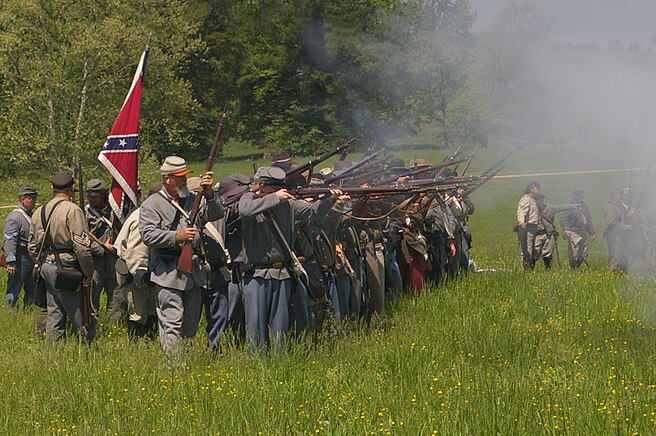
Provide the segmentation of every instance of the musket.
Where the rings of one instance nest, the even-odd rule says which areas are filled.
[[[460,175],[463,176],[465,176],[464,175],[468,169],[473,159],[474,158],[478,148],[478,146],[477,144],[472,153],[467,159],[467,163],[465,167]]]
[[[481,187],[495,176],[499,172],[503,169],[502,165],[494,170],[485,174],[480,178],[480,182],[470,187],[462,193],[462,197],[464,198],[468,196],[475,191]]]
[[[91,285],[85,286],[82,284],[79,291],[82,293],[82,325],[87,328],[92,326],[92,313],[93,311],[91,295]],[[84,212],[85,208],[84,202],[83,181],[82,166],[81,159],[78,158],[78,178],[79,206]],[[99,244],[104,250],[108,250],[106,246],[100,242]],[[89,235],[94,237],[96,236],[89,231]]]
[[[290,246],[271,211],[268,212],[270,221],[276,232],[282,246],[287,252],[291,264],[290,266],[291,272],[295,279],[308,289],[309,287],[309,277],[302,264]]]
[[[350,138],[346,143],[341,145],[337,147],[333,150],[325,153],[301,165],[292,168],[286,172],[286,177],[289,177],[295,174],[302,173],[311,168],[313,168],[320,163],[339,153],[343,153],[348,150],[348,149],[353,142],[355,142],[355,138]]]
[[[461,185],[449,183],[447,184],[436,184],[424,186],[403,185],[383,187],[368,187],[364,188],[356,187],[348,187],[339,189],[344,193],[353,197],[372,196],[386,196],[410,193],[419,193],[439,191],[447,191],[455,189]],[[323,187],[317,187],[313,188],[300,188],[288,191],[293,195],[300,198],[305,198],[321,196],[330,194],[333,188]]]
[[[455,164],[463,162],[467,159],[466,158],[439,164],[424,168],[417,168],[412,170],[408,173],[390,177],[377,181],[376,185],[382,185],[396,181],[399,177],[406,177],[410,178],[420,174],[429,173],[434,173],[438,172],[445,167]]]
[[[637,216],[643,204],[646,192],[647,185],[649,178],[651,169],[652,168],[648,167],[641,189],[639,198],[634,211],[634,216]]]
[[[227,107],[226,107],[221,117],[219,124],[206,164],[203,175],[212,171],[218,149],[218,147],[227,118]],[[188,273],[192,273],[193,241],[185,241],[182,249],[177,267],[178,270]],[[196,196],[194,204],[189,215],[189,225],[194,227],[199,213],[201,201],[203,195],[199,192]]]
[[[386,150],[383,148],[379,150],[364,157],[362,160],[347,168],[339,174],[326,178],[326,183],[329,184],[333,182],[350,176],[350,174],[376,158],[380,154]]]

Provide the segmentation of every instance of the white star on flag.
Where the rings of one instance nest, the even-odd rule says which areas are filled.
[[[123,147],[124,148],[127,144],[128,143],[124,140],[126,139],[120,139],[119,142],[119,146]]]

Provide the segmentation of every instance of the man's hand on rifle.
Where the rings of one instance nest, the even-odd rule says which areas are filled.
[[[331,196],[332,196],[337,199],[336,200],[335,204],[341,206],[348,203],[351,199],[350,195],[345,194],[340,190],[335,188],[331,188],[333,189],[330,189]]]
[[[447,242],[447,246],[449,250],[450,256],[450,257],[454,257],[456,253],[456,248],[455,244],[453,240],[449,239]]]
[[[8,263],[6,269],[7,267],[7,275],[9,276],[13,276],[16,272],[16,264],[14,263]]]
[[[289,200],[294,198],[294,196],[285,189],[280,189],[275,192],[276,197],[282,202],[285,201]]]
[[[189,227],[178,230],[175,235],[176,243],[181,243],[189,241],[189,242],[193,242],[197,229],[194,227]]]
[[[84,280],[83,278],[81,287],[87,288],[91,286],[92,282],[92,277],[84,277]]]
[[[201,176],[200,182],[200,186],[201,190],[206,198],[210,199],[214,198],[213,183],[213,171],[209,171]]]
[[[116,250],[113,244],[108,240],[102,245],[104,246],[106,251],[110,253],[115,253],[116,251]]]

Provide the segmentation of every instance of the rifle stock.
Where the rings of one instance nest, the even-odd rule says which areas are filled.
[[[227,107],[226,107],[221,117],[219,125],[211,148],[207,160],[203,175],[211,171],[213,167],[218,149],[218,147],[227,118]],[[177,267],[178,270],[188,273],[191,273],[192,269],[193,247],[193,241],[185,241],[182,250]],[[189,222],[189,226],[194,226],[197,219],[203,194],[201,192],[197,193],[193,207],[190,213]]]

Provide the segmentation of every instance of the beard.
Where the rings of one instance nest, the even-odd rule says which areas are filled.
[[[185,185],[181,186],[176,187],[176,189],[177,193],[180,198],[187,198],[190,196],[190,192],[187,186]]]

